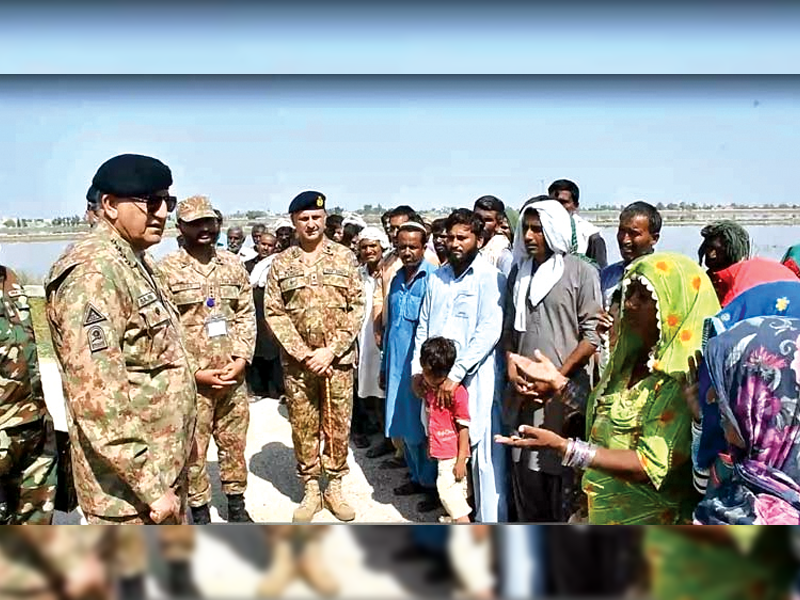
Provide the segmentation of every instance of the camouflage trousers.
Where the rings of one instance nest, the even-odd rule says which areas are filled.
[[[4,498],[8,514],[6,524],[48,524],[52,522],[57,482],[57,454],[55,432],[50,415],[26,425],[0,430],[0,493]]]
[[[148,512],[139,514],[118,516],[104,515],[95,515],[88,513],[84,513],[87,523],[91,524],[106,525],[156,525]],[[185,525],[189,522],[187,516],[188,508],[187,484],[186,468],[183,472],[173,489],[178,498],[180,503],[179,516],[172,515],[157,525]]]
[[[117,532],[114,556],[114,570],[116,575],[122,578],[129,578],[142,575],[147,571],[148,561],[148,551],[145,536],[145,527],[121,527]],[[192,525],[171,525],[157,528],[161,557],[168,562],[183,562],[191,559],[195,546],[195,534]]]
[[[247,485],[247,465],[245,457],[245,448],[249,423],[249,407],[245,385],[241,384],[233,392],[215,398],[199,392],[197,396],[198,408],[195,441],[197,448],[197,461],[189,465],[189,504],[193,507],[199,507],[210,503],[212,498],[211,486],[206,465],[208,449],[212,434],[218,449],[219,476],[223,493],[235,495],[244,493]]]
[[[341,478],[349,472],[347,463],[352,412],[353,392],[353,369],[350,365],[334,367],[333,374],[329,380],[312,373],[297,363],[288,362],[284,367],[286,392],[288,399],[287,405],[298,472],[303,481],[320,478],[323,470],[330,478]],[[324,408],[329,404],[330,411]]]

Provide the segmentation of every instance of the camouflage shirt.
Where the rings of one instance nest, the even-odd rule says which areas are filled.
[[[139,257],[109,224],[102,222],[86,238],[68,248],[52,268],[45,283],[48,321],[61,370],[67,404],[75,483],[80,505],[85,513],[114,517],[147,513],[149,506],[175,484],[186,467],[193,443],[197,408],[195,378],[196,366],[187,353],[177,311],[167,296],[152,260],[146,253]]]
[[[250,364],[254,352],[256,331],[255,310],[252,290],[247,272],[238,256],[223,250],[217,251],[209,264],[203,265],[182,249],[167,256],[158,265],[172,299],[180,314],[181,322],[186,333],[187,348],[201,369],[222,368],[236,357],[245,359]],[[224,317],[226,334],[209,336],[209,319]]]
[[[47,415],[38,364],[38,358],[30,309],[25,293],[12,271],[0,266],[0,429],[5,429],[33,422]]]
[[[332,350],[337,364],[354,364],[356,359],[355,341],[364,317],[364,295],[363,284],[351,251],[343,246],[325,239],[320,253],[315,263],[309,266],[302,262],[303,251],[298,247],[292,247],[277,255],[270,269],[264,301],[267,322],[286,353],[300,362],[314,349],[326,346]]]

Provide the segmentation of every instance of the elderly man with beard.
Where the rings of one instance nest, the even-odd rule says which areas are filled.
[[[503,333],[503,346],[506,352],[532,357],[536,349],[552,360],[564,375],[572,379],[588,393],[590,386],[588,364],[600,344],[597,328],[602,302],[597,271],[584,260],[570,254],[571,218],[559,202],[540,195],[523,204],[515,237],[515,264],[509,278]],[[562,467],[560,456],[546,451],[529,451],[514,448],[512,452],[511,482],[516,519],[522,522],[566,522],[572,511],[572,471]],[[508,416],[514,429],[522,424],[544,427],[563,434],[569,418],[580,431],[581,415],[567,413],[566,404],[547,401],[519,375],[513,361],[508,361],[508,374],[511,385],[507,402]]]
[[[386,307],[388,334],[384,348],[381,372],[381,384],[386,390],[386,405],[385,434],[387,438],[401,438],[403,442],[404,456],[410,472],[410,481],[394,489],[396,495],[426,494],[426,498],[418,504],[417,511],[429,512],[441,506],[436,491],[437,462],[428,456],[427,438],[420,415],[422,408],[421,399],[415,396],[411,384],[411,360],[414,349],[414,341],[422,303],[430,276],[436,267],[424,259],[427,237],[425,226],[413,221],[402,224],[397,233],[397,252],[403,266],[392,280]]]
[[[381,405],[386,395],[379,385],[381,353],[374,340],[374,322],[371,317],[372,297],[380,272],[379,266],[384,251],[389,245],[384,233],[376,227],[366,227],[361,231],[358,243],[359,258],[361,264],[359,268],[365,292],[365,316],[359,335],[359,362],[357,372],[357,392],[354,397],[354,406],[352,426],[352,439],[356,447],[365,448],[369,446],[368,434],[376,431],[371,425],[371,418],[382,421],[384,409]]]
[[[497,351],[503,312],[503,301],[506,278],[479,253],[479,242],[483,227],[483,220],[469,209],[458,209],[449,216],[446,224],[449,261],[431,276],[421,308],[412,363],[412,384],[416,395],[423,398],[426,391],[420,360],[421,345],[430,337],[447,337],[456,343],[457,359],[448,376],[436,390],[438,401],[448,406],[452,402],[453,392],[461,383],[469,393],[471,470],[475,507],[475,521],[487,523],[505,521],[507,517],[506,494],[506,453],[493,442],[493,435],[501,430],[502,413],[500,404],[502,357]]]

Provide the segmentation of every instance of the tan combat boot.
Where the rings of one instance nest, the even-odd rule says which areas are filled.
[[[330,479],[324,494],[324,499],[328,508],[335,517],[341,521],[347,522],[355,520],[355,510],[346,502],[343,495],[341,478],[337,478]]]
[[[322,542],[319,536],[314,536],[305,541],[302,553],[299,559],[299,572],[311,588],[319,594],[328,597],[336,595],[339,590],[339,585],[329,570],[327,570],[323,564]]]
[[[309,479],[305,484],[305,489],[304,496],[300,504],[295,510],[293,514],[293,522],[311,522],[315,514],[321,511],[323,507],[322,496],[320,490],[318,479]]]
[[[295,577],[297,573],[297,566],[291,539],[279,538],[273,543],[272,560],[270,569],[261,582],[257,593],[259,597],[266,598],[274,598],[281,595]]]

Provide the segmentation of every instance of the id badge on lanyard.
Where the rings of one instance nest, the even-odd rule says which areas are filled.
[[[224,336],[228,335],[227,320],[223,315],[216,313],[207,318],[205,323],[208,337],[212,338]],[[206,303],[208,307],[213,309],[215,305],[214,298],[209,298]]]

